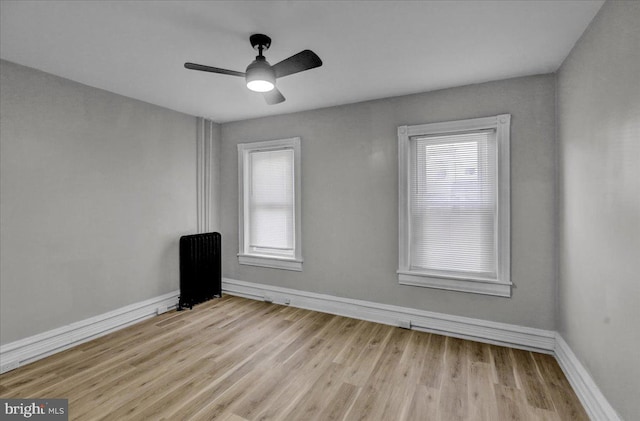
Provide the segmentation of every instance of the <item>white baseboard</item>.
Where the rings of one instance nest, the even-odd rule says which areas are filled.
[[[225,293],[263,301],[266,295],[273,303],[283,304],[287,303],[291,306],[397,326],[406,326],[408,321],[412,329],[430,332],[488,343],[552,354],[555,347],[555,332],[551,331],[489,321],[371,302],[303,291],[223,278],[222,288]]]
[[[557,360],[574,390],[584,407],[591,420],[598,421],[622,421],[622,420],[599,389],[593,379],[566,342],[558,333],[557,333],[555,355]]]
[[[570,383],[591,419],[595,421],[622,421],[597,386],[592,378],[565,341],[557,332],[414,309],[260,284],[224,278],[222,286],[224,293],[259,300],[268,300],[278,304],[286,304],[296,307],[391,325],[399,326],[482,342],[554,354]],[[78,322],[7,344],[0,347],[0,374],[5,372],[141,321],[177,305],[179,290],[124,307]]]
[[[179,291],[169,293],[133,304],[93,317],[42,333],[0,346],[0,373],[12,370],[22,365],[32,362],[90,340],[99,337],[141,321],[176,306],[178,301]]]

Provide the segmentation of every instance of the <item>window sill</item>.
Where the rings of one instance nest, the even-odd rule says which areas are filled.
[[[415,272],[398,271],[398,276],[399,284],[406,285],[465,292],[505,297],[511,297],[511,283],[506,283],[494,281],[444,278],[435,277]]]
[[[295,271],[302,271],[302,260],[262,256],[238,254],[238,258],[239,264],[253,266],[263,267]]]

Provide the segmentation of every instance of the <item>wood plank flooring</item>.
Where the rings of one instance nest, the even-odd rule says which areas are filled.
[[[200,305],[189,311],[167,313],[4,374],[0,376],[0,396],[4,398],[68,398],[70,420],[221,420],[226,421],[281,420],[421,420],[589,420],[585,412],[554,358],[550,356],[426,333],[230,296],[226,296]]]

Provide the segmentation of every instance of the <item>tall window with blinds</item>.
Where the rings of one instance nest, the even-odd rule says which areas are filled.
[[[510,296],[509,263],[509,220],[508,161],[509,115],[495,117],[415,126],[403,126],[399,128],[400,174],[400,249],[399,282],[405,284],[505,296]]]
[[[301,254],[300,209],[300,138],[273,141],[238,144],[239,159],[240,197],[239,228],[240,238],[239,263],[244,264],[292,270],[301,270],[302,264]]]

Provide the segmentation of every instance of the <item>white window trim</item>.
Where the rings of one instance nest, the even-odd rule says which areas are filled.
[[[496,116],[419,125],[398,126],[399,190],[399,257],[398,280],[399,284],[507,297],[511,297],[510,262],[510,113]],[[410,139],[414,136],[418,136],[478,130],[491,129],[496,131],[498,161],[497,162],[498,198],[497,204],[498,220],[497,232],[498,245],[497,280],[472,277],[443,276],[421,271],[411,270],[409,261],[410,251],[410,219],[409,214],[410,162],[411,156]]]
[[[301,138],[299,137],[283,139],[238,144],[238,182],[239,200],[238,213],[239,245],[238,260],[240,264],[296,271],[302,271],[303,260],[302,255],[301,214]],[[247,177],[249,153],[255,151],[265,151],[291,148],[294,152],[294,199],[295,213],[294,258],[260,255],[247,252],[247,240],[246,236],[248,221],[248,209],[244,204],[249,202],[247,196],[248,192],[244,184]]]

